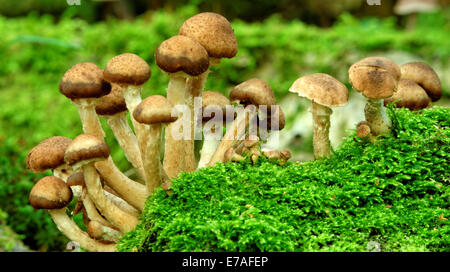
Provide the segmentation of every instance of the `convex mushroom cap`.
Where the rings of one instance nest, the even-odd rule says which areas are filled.
[[[152,95],[143,100],[136,108],[133,113],[133,116],[138,122],[147,124],[162,123],[168,123],[173,122],[177,120],[177,116],[173,116],[171,115],[173,107],[171,103],[163,96],[159,95]]]
[[[300,96],[305,97],[314,102],[323,106],[329,107],[342,106],[348,103],[348,90],[346,86],[333,77],[329,75],[321,73],[317,73],[301,77],[295,81],[292,85],[289,90],[291,92],[296,93]]]
[[[222,117],[224,122],[226,121],[227,111],[227,106],[231,106],[230,100],[227,97],[220,93],[212,91],[205,91],[202,95],[202,120],[207,121],[215,117],[215,113],[222,111]],[[233,116],[231,119],[234,117],[234,111],[230,111]]]
[[[102,115],[113,115],[122,112],[127,111],[127,108],[125,100],[121,92],[121,88],[120,85],[116,84],[112,84],[112,88],[110,93],[107,95],[100,97],[98,101],[97,100],[95,109],[97,114]]]
[[[370,57],[361,60],[351,66],[349,70],[349,79],[352,85],[355,90],[362,93],[365,97],[379,99],[390,97],[395,91],[401,75],[399,66],[388,58],[380,57]]]
[[[198,76],[209,69],[209,59],[207,51],[198,42],[191,38],[184,36],[177,35],[166,40],[157,48],[155,55],[156,64],[163,70],[168,73],[183,72],[191,76]]]
[[[398,107],[402,107],[407,108],[411,110],[417,110],[425,108],[431,103],[431,100],[424,89],[412,80],[402,78],[399,82],[397,90],[390,98],[384,99],[384,105],[388,104],[395,101],[395,105]]]
[[[103,75],[103,70],[93,63],[86,62],[76,64],[66,71],[62,78],[60,82],[59,87],[60,92],[70,99],[87,98],[96,98],[100,97],[109,93],[111,89],[111,84],[104,80]]]
[[[104,141],[100,138],[94,135],[90,134],[81,134],[75,138],[68,147],[66,151],[64,159],[66,163],[76,168],[81,167],[83,164],[108,158],[110,153],[108,147]]]
[[[442,89],[441,82],[437,74],[428,64],[421,62],[412,62],[404,64],[400,67],[401,71],[401,77],[407,79],[414,81],[424,89],[433,102],[439,100],[442,95]]]
[[[114,57],[107,63],[103,74],[105,79],[110,82],[121,84],[126,84],[138,86],[144,84],[151,76],[151,71],[149,66],[146,61],[137,55],[132,53],[124,53]]]
[[[55,136],[44,140],[32,149],[28,154],[26,158],[27,165],[27,169],[34,172],[42,172],[49,169],[54,169],[64,164],[64,155],[67,148],[72,141],[72,140],[66,137],[60,136]]]
[[[229,97],[232,102],[238,101],[241,104],[247,105],[251,104],[257,106],[266,105],[269,112],[272,105],[276,105],[276,99],[273,92],[272,88],[264,81],[260,79],[256,78],[252,78],[234,87],[230,93]]]
[[[52,176],[47,176],[38,181],[34,186],[31,191],[29,197],[29,201],[33,208],[38,209],[61,209],[67,206],[71,202],[73,195],[71,190],[69,186],[62,180],[56,177]]]
[[[226,18],[216,13],[208,12],[200,13],[190,18],[184,22],[179,31],[179,35],[187,36],[196,40],[205,48],[211,58],[232,58],[237,54],[238,48],[237,41],[232,26]]]

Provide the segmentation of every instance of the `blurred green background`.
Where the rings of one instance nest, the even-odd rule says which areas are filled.
[[[183,21],[199,12],[208,11],[220,13],[230,20],[238,40],[239,51],[235,59],[223,60],[219,67],[213,67],[205,89],[228,93],[233,86],[253,77],[258,77],[268,82],[275,91],[277,98],[287,117],[287,126],[280,136],[280,148],[289,148],[294,154],[294,160],[311,160],[311,117],[308,111],[308,102],[288,92],[290,85],[301,75],[320,72],[332,75],[348,86],[351,93],[349,106],[336,109],[332,117],[331,141],[335,148],[363,116],[364,99],[350,88],[346,72],[351,64],[364,57],[378,55],[388,57],[400,64],[412,61],[425,61],[433,67],[441,78],[445,95],[436,105],[446,106],[450,105],[450,9],[447,0],[441,1],[435,11],[406,15],[395,14],[394,7],[397,1],[381,0],[381,5],[369,5],[367,0],[268,0],[256,1],[204,0],[180,1],[176,0],[100,1],[72,0],[65,1],[36,0],[11,1],[0,0],[0,158],[0,251],[38,250],[43,251],[63,251],[68,240],[58,231],[45,211],[35,211],[28,203],[28,194],[37,179],[52,173],[34,174],[26,170],[25,157],[29,150],[43,139],[57,135],[73,137],[82,132],[76,109],[58,90],[59,80],[66,70],[78,62],[93,62],[102,67],[115,55],[126,52],[138,54],[150,64],[153,76],[144,87],[143,95],[164,94],[169,79],[154,63],[154,51],[162,41],[176,34]],[[102,120],[115,163],[125,172],[130,167],[114,140],[111,132]],[[78,223],[82,218],[75,216]]]

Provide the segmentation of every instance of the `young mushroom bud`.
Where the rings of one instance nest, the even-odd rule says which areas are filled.
[[[263,155],[270,161],[276,161],[280,159],[281,157],[280,152],[277,150],[267,150],[267,149],[262,151]]]
[[[244,159],[244,157],[236,153],[233,148],[230,148],[225,152],[224,157],[224,162],[242,162]]]
[[[104,225],[98,221],[94,220],[91,220],[88,224],[88,232],[89,236],[97,240],[108,241],[109,241],[117,243],[120,239],[120,238],[123,234],[120,232],[110,227]]]
[[[362,121],[358,123],[356,129],[356,136],[362,139],[366,140],[370,142],[374,142],[376,137],[372,136],[370,127],[368,122],[366,121]]]
[[[331,107],[342,106],[348,103],[348,92],[347,87],[336,79],[329,75],[320,73],[318,73],[301,77],[294,82],[290,88],[289,91],[296,93],[300,96],[308,98],[312,104],[312,111],[314,126],[313,142],[314,148],[314,154],[316,159],[330,157],[331,153],[329,136],[330,120],[330,116],[332,113]]]
[[[383,100],[392,96],[397,89],[398,82],[400,79],[400,68],[392,61],[383,57],[368,57],[352,65],[349,70],[349,78],[353,88],[367,98],[367,103],[365,109],[365,117],[372,131],[372,135],[377,136],[386,133],[390,133],[391,121],[387,115],[383,104]]]
[[[173,107],[171,103],[164,97],[160,95],[154,95],[146,98],[137,106],[133,113],[133,117],[139,122],[149,126],[149,136],[147,140],[146,149],[144,153],[146,155],[142,159],[145,171],[145,177],[147,189],[149,194],[152,194],[157,187],[161,185],[162,181],[162,173],[160,157],[162,126],[173,122],[178,118],[171,115]],[[165,156],[170,156],[175,157],[181,154],[170,154],[166,152],[174,151],[169,149],[170,150],[166,150]]]
[[[102,215],[116,226],[123,232],[131,231],[138,223],[137,217],[127,213],[115,205],[111,200],[106,197],[101,183],[100,178],[94,165],[96,161],[104,160],[109,157],[109,149],[103,139],[97,136],[90,134],[81,134],[74,139],[66,150],[65,157],[65,161],[76,170],[82,168],[84,173],[85,183],[90,198],[91,198]]]
[[[185,96],[186,94],[186,79],[190,77],[195,77],[205,72],[209,67],[209,59],[207,51],[195,40],[185,36],[179,35],[172,37],[160,44],[155,53],[155,60],[157,65],[170,76],[169,85],[167,89],[167,98],[171,104],[175,106],[182,105],[186,108]],[[165,149],[167,154],[164,158],[164,169],[169,178],[177,177],[180,172],[187,170],[186,165],[195,165],[195,161],[186,162],[186,160],[196,160],[191,153],[193,149],[186,150],[186,141],[194,141],[193,134],[188,135],[189,140],[185,138],[180,130],[182,127],[184,132],[188,128],[190,133],[192,124],[190,118],[192,114],[183,113],[182,119],[181,117],[175,122],[167,126],[165,136]]]
[[[441,82],[437,74],[428,64],[421,62],[410,62],[400,66],[401,74],[401,78],[406,79],[412,80],[423,88],[426,92],[430,98],[432,102],[434,102],[440,99],[442,95],[442,89]]]
[[[84,232],[76,224],[66,213],[66,208],[72,199],[72,192],[67,184],[62,180],[56,177],[49,176],[43,178],[35,184],[30,193],[29,200],[30,204],[36,209],[45,209],[47,210],[60,231],[70,239],[79,243],[81,247],[87,250],[92,251],[110,252],[115,251],[115,244],[104,244],[92,239]]]
[[[396,107],[400,107],[407,108],[411,110],[418,110],[423,109],[431,105],[431,100],[423,88],[412,80],[402,78],[399,82],[397,90],[391,97],[384,100],[384,104],[385,106],[390,103],[395,102]]]

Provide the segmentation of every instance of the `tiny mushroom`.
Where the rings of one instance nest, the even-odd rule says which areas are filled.
[[[111,252],[115,251],[115,244],[105,244],[90,238],[86,233],[82,231],[72,219],[66,214],[66,208],[72,199],[72,192],[67,184],[59,178],[52,176],[47,176],[38,181],[31,190],[29,197],[29,201],[32,207],[36,209],[43,209],[47,210],[60,231],[70,239],[78,242],[82,248],[91,251]]]
[[[367,103],[365,107],[365,117],[370,127],[372,135],[375,136],[386,133],[390,133],[391,121],[387,115],[383,104],[383,100],[392,96],[397,89],[398,82],[401,74],[398,65],[391,60],[383,57],[370,57],[359,61],[351,66],[348,72],[349,74],[349,79],[354,89],[367,98]]]
[[[425,90],[427,94],[430,98],[432,102],[434,102],[440,99],[442,95],[442,89],[441,82],[437,74],[428,64],[421,62],[410,62],[400,66],[401,74],[401,78],[406,79],[412,80]]]
[[[316,159],[327,157],[331,156],[329,135],[330,121],[330,116],[332,113],[331,107],[344,106],[348,101],[348,90],[346,86],[330,75],[320,73],[302,76],[294,82],[290,88],[289,91],[296,93],[300,96],[308,98],[312,104],[312,111],[314,126],[313,142],[314,146],[314,154]]]
[[[424,89],[419,85],[413,81],[408,79],[402,78],[399,82],[397,90],[391,97],[384,100],[384,104],[385,106],[393,101],[397,107],[402,107],[407,108],[411,110],[418,110],[423,109],[431,105],[431,100]]]
[[[175,106],[182,105],[186,106],[185,98],[186,92],[186,79],[197,76],[205,72],[209,67],[209,59],[207,51],[198,42],[191,38],[184,36],[178,35],[165,40],[157,49],[155,55],[156,64],[164,71],[169,74],[170,78],[169,84],[167,90],[167,98],[171,104]],[[192,120],[186,121],[184,120],[191,117],[191,113],[187,112],[189,116],[184,115],[176,121],[167,126],[165,136],[165,143],[166,155],[164,158],[164,169],[169,178],[177,177],[180,172],[187,170],[186,165],[195,165],[195,161],[186,162],[186,160],[195,160],[186,149],[186,141],[194,141],[193,135],[191,134]],[[177,139],[181,132],[174,130],[182,128],[188,130],[190,134],[188,139]]]
[[[91,220],[88,224],[88,235],[94,239],[108,242],[112,242],[117,243],[120,239],[120,238],[123,234],[115,229],[110,227],[106,226],[100,222],[95,220]]]
[[[160,157],[162,125],[171,123],[177,120],[177,117],[171,115],[173,106],[164,96],[158,95],[152,95],[143,100],[135,109],[133,113],[134,119],[141,123],[149,126],[149,137],[147,141],[146,149],[144,158],[142,158],[145,171],[147,189],[149,194],[152,194],[156,188],[160,186],[163,181]],[[175,157],[181,154],[167,154],[174,150],[170,150],[166,150],[165,156],[170,156]]]
[[[94,165],[96,161],[104,160],[109,157],[109,149],[103,139],[93,134],[79,134],[71,143],[67,149],[65,155],[65,161],[76,170],[82,168],[84,175],[86,187],[90,197],[93,201],[100,212],[103,215],[123,232],[131,231],[138,223],[137,217],[122,210],[118,207],[109,199],[105,195],[100,179],[99,175]]]

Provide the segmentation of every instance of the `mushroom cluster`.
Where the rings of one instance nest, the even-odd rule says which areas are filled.
[[[203,91],[210,67],[219,65],[222,58],[232,58],[238,53],[237,41],[232,28],[227,19],[216,13],[206,12],[195,15],[184,22],[178,34],[162,42],[155,52],[155,63],[170,77],[166,96],[154,95],[144,98],[140,97],[143,86],[151,77],[150,65],[134,53],[124,53],[112,58],[103,69],[90,62],[76,64],[66,71],[59,84],[59,91],[77,107],[84,132],[73,139],[57,136],[46,139],[31,150],[27,157],[27,168],[34,172],[53,171],[53,176],[44,177],[36,183],[30,194],[29,201],[34,208],[47,210],[60,230],[70,239],[88,251],[114,251],[116,243],[124,233],[136,227],[148,196],[160,186],[169,193],[171,180],[183,172],[188,172],[220,162],[241,161],[247,156],[255,163],[261,155],[283,164],[290,158],[290,151],[261,150],[260,143],[270,135],[270,131],[281,130],[284,126],[284,114],[277,104],[273,91],[267,83],[260,79],[250,79],[235,87],[228,98],[219,92]],[[111,157],[109,148],[105,141],[105,135],[99,117],[104,118],[125,156],[137,173],[136,178],[131,178],[120,171]],[[88,232],[83,231],[70,216],[81,212]],[[199,156],[195,153],[194,140],[204,140]],[[77,200],[75,207],[71,212],[66,211],[73,198]]]
[[[102,70],[94,63],[78,63],[66,71],[59,84],[59,91],[77,107],[84,132],[73,139],[57,136],[46,139],[31,150],[27,157],[27,168],[34,172],[53,171],[53,176],[43,177],[31,190],[29,201],[34,208],[48,210],[55,223],[64,234],[83,248],[90,251],[115,251],[115,245],[122,235],[136,227],[147,198],[161,187],[170,197],[172,180],[181,173],[215,165],[220,162],[239,162],[247,160],[255,164],[262,156],[283,166],[292,156],[287,148],[281,151],[263,148],[261,144],[284,128],[286,120],[283,112],[277,103],[273,90],[264,80],[253,78],[236,85],[227,97],[216,91],[203,91],[211,67],[219,65],[222,58],[233,58],[239,50],[233,29],[227,19],[216,13],[206,12],[195,15],[184,22],[178,34],[162,42],[155,51],[155,62],[169,77],[166,96],[152,95],[143,99],[141,93],[143,86],[151,77],[150,65],[136,54],[126,53],[113,57]],[[391,124],[384,111],[383,104],[398,100],[398,105],[417,109],[427,106],[441,97],[441,88],[438,75],[425,63],[410,63],[399,67],[388,58],[370,57],[350,66],[349,75],[353,88],[367,97],[366,120],[358,125],[357,133],[359,137],[372,139],[380,134],[389,133]],[[348,104],[348,88],[330,75],[319,73],[301,77],[292,84],[290,91],[311,100],[314,125],[314,154],[317,159],[329,157],[331,153],[329,136],[331,108]],[[126,158],[136,171],[137,177],[133,179],[121,172],[111,157],[99,116],[105,119]],[[83,231],[70,216],[83,212],[83,221],[88,231]],[[203,140],[203,145],[198,156],[194,150],[195,140]],[[67,208],[74,197],[76,201],[75,208],[68,214]]]

